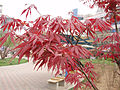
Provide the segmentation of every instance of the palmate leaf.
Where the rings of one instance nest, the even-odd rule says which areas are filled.
[[[102,20],[103,19],[96,18],[94,19],[88,19],[84,22],[86,26],[86,29],[83,31],[86,32],[88,36],[92,36],[93,39],[95,39],[94,33],[95,35],[96,33],[96,31],[102,32],[103,33],[105,31],[113,29],[112,28],[112,26],[108,23]]]
[[[111,36],[107,36],[107,37],[103,39],[103,42],[107,40],[111,42],[118,41],[116,42],[120,42],[120,37],[119,33],[115,33],[117,32],[113,33]]]
[[[30,13],[31,16],[31,9],[33,8],[40,14],[38,10],[37,11],[37,7],[33,4],[32,3],[29,7],[24,10],[23,11],[21,14],[21,15],[25,13],[26,12],[27,12],[26,15],[26,19]]]
[[[11,33],[11,30],[16,31],[16,30],[20,30],[25,26],[29,26],[24,20],[24,22],[19,19],[10,18],[10,17],[3,15],[0,17],[0,23],[2,24],[1,28],[3,32],[7,32],[10,31]]]
[[[71,34],[72,35],[78,35],[82,34],[86,27],[85,26],[77,17],[73,16],[72,15],[71,19],[66,21],[67,23],[66,30],[68,30]]]
[[[49,26],[49,30],[51,30],[51,31],[56,33],[59,34],[65,32],[65,30],[66,20],[61,17],[55,17],[57,18],[52,18],[50,21]]]
[[[43,15],[45,16],[41,16],[34,21],[33,23],[33,27],[30,28],[30,31],[34,32],[32,31],[39,33],[45,33],[45,31],[49,22],[50,18],[50,15],[45,15],[47,16]]]
[[[92,36],[92,38],[96,38],[92,35],[96,33],[95,32],[93,26],[93,25],[95,21],[94,19],[88,19],[84,22],[86,26],[86,29],[83,31],[87,33],[87,36]]]
[[[97,54],[98,55],[100,55],[101,53],[104,55],[100,56],[106,58],[106,57],[108,58],[112,58],[114,61],[116,57],[119,61],[120,59],[119,60],[120,56],[119,58],[120,52],[120,35],[119,34],[115,32],[116,33],[114,33],[110,36],[105,37],[103,40],[103,42],[108,41],[109,43],[105,45],[103,45],[98,48],[99,50]],[[108,52],[110,53],[105,54],[107,53],[103,52],[105,50]],[[118,55],[118,56],[117,57],[117,55]]]
[[[80,58],[80,57],[85,59],[89,57],[91,55],[92,55],[88,50],[79,45],[75,46],[74,45],[70,47],[71,53],[73,53],[77,56],[76,57]]]
[[[108,23],[101,19],[97,18],[96,17],[94,24],[94,30],[96,30],[96,29],[100,31],[101,32],[105,31],[113,29],[112,28],[112,26]]]
[[[76,89],[84,87],[85,84],[86,87],[90,87],[91,88],[92,87],[88,81],[87,82],[86,78],[83,73],[82,73],[80,68],[76,66],[76,69],[74,70],[69,69],[68,74],[65,79],[66,83],[74,84],[75,86],[74,85],[74,90],[78,90]],[[86,66],[83,68],[85,72],[93,83],[95,80],[96,73],[92,71],[94,70],[91,70],[95,68],[94,67],[90,62],[88,62],[84,65]]]
[[[119,12],[115,11],[117,12],[114,12],[114,15],[112,11],[110,11],[110,13],[109,11],[105,17],[106,21],[111,24],[114,24],[115,23],[115,19],[116,17],[116,21],[119,22],[120,20],[120,15],[119,17],[120,13],[120,12]],[[115,13],[115,18],[114,16]],[[119,9],[118,11],[119,11],[120,11]],[[111,18],[108,18],[109,17]]]

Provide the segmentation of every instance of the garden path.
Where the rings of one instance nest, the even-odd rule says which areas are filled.
[[[33,67],[34,66],[32,62],[28,62],[30,63],[21,64],[17,65],[5,66],[0,67],[0,90],[56,90],[52,87],[54,86],[49,85],[49,82],[48,84],[47,80],[52,77],[51,72],[48,72],[46,68],[43,68],[41,71],[41,69],[38,71],[34,70]],[[57,90],[66,90],[63,88],[59,89]]]

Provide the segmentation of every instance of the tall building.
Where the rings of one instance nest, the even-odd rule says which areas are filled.
[[[78,12],[78,8],[74,8],[76,9],[73,9],[73,14],[76,18],[77,16],[79,20],[83,20],[83,15],[79,15]]]
[[[2,14],[2,5],[0,5],[0,17]]]
[[[78,15],[78,8],[74,9],[73,10],[73,15],[77,17]]]

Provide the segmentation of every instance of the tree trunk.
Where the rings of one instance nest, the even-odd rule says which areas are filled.
[[[120,60],[116,61],[116,63],[118,67],[119,70],[118,73],[120,76]]]
[[[116,15],[114,14],[115,23],[115,27],[116,33],[120,33],[119,32],[117,25]],[[120,60],[116,60],[116,63],[119,69],[119,72],[118,72],[120,75]]]
[[[1,59],[5,59],[5,58],[7,55],[9,50],[8,49],[7,51],[8,47],[5,47],[4,51],[0,51]]]
[[[119,31],[117,25],[116,15],[114,13],[115,25],[115,29],[118,34]]]

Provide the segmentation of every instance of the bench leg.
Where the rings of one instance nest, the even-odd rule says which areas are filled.
[[[64,86],[64,81],[60,81],[59,84],[59,86]]]
[[[57,90],[59,86],[59,82],[57,82],[56,85],[56,90]]]
[[[57,90],[58,86],[57,87],[57,83],[48,83],[48,88],[51,90]]]

